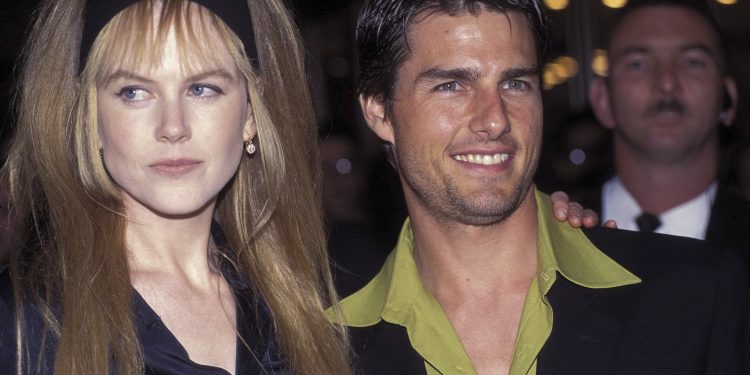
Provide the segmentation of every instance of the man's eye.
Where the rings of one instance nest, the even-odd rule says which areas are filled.
[[[435,88],[435,91],[444,92],[452,92],[457,91],[460,87],[457,81],[451,81],[449,82],[443,83],[439,85]]]
[[[644,70],[647,66],[646,62],[641,60],[630,60],[632,61],[628,61],[625,65],[626,69],[632,71],[639,71]]]
[[[685,61],[686,66],[690,67],[699,68],[705,67],[707,65],[705,61],[702,59],[694,58],[690,58]]]
[[[122,99],[129,102],[135,102],[144,100],[148,99],[149,95],[148,91],[144,89],[136,87],[123,87],[116,95]]]
[[[188,89],[188,95],[198,97],[209,97],[218,95],[222,93],[222,92],[218,87],[210,85],[198,84],[192,84]]]
[[[515,91],[522,91],[526,90],[529,86],[527,83],[521,80],[514,79],[508,81],[503,85],[503,89]]]

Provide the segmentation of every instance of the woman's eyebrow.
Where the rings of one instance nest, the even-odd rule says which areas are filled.
[[[190,76],[185,79],[186,82],[191,82],[203,80],[210,77],[217,77],[229,82],[233,82],[236,80],[235,76],[224,69],[214,69],[198,73]],[[155,80],[135,73],[125,69],[120,69],[108,76],[105,82],[105,86],[116,80],[123,79],[133,80],[145,83],[154,83]]]

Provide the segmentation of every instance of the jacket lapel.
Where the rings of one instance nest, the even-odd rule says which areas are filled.
[[[593,308],[594,302],[609,289],[591,289],[578,286],[568,281],[563,277],[559,277],[548,293],[547,297],[553,310],[553,329],[550,336],[539,355],[537,371],[538,375],[553,374],[606,374],[621,330],[621,323],[616,317],[604,313]]]

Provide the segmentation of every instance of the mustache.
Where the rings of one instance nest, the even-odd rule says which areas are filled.
[[[648,116],[655,115],[661,112],[676,112],[681,114],[685,112],[686,108],[682,102],[675,98],[666,98],[658,101],[649,107],[647,109],[645,114]]]

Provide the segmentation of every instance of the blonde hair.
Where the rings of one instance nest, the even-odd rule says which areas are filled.
[[[207,26],[190,20],[189,13],[198,6],[186,6],[187,0],[164,0],[157,28],[150,34],[142,31],[152,28],[152,7],[157,0],[144,0],[119,13],[99,34],[79,80],[77,63],[84,0],[46,1],[36,20],[25,54],[19,99],[17,131],[3,175],[8,181],[15,222],[23,234],[24,247],[12,252],[10,264],[17,309],[18,374],[29,370],[41,358],[29,358],[24,329],[24,305],[31,304],[43,314],[46,331],[59,338],[54,373],[105,374],[115,362],[118,374],[142,373],[143,364],[133,320],[132,297],[124,237],[125,224],[120,192],[107,175],[96,150],[96,84],[115,63],[139,64],[157,61],[169,27],[174,26],[185,62],[196,56],[199,64],[211,64],[209,49],[196,34]],[[227,237],[231,250],[223,253],[268,305],[281,351],[294,373],[349,374],[347,337],[342,328],[329,323],[323,310],[337,300],[330,274],[320,212],[316,135],[297,30],[282,0],[249,0],[261,70],[254,71],[239,40],[219,18],[206,11],[247,81],[248,94],[257,129],[258,155],[243,159],[236,174],[220,194],[215,216]],[[124,52],[127,47],[141,46],[155,35],[155,48]]]

